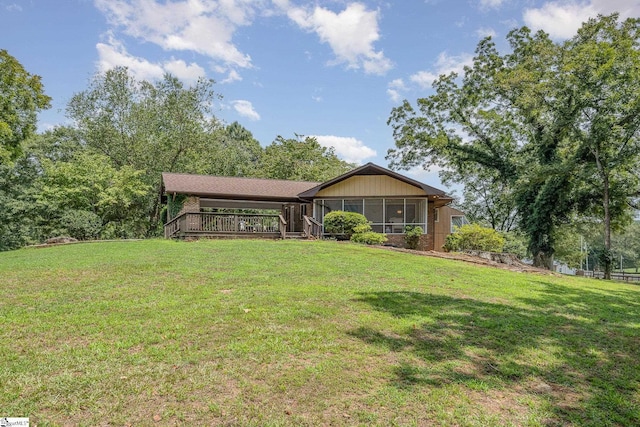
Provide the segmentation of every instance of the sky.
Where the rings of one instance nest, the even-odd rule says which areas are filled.
[[[189,84],[201,77],[215,79],[215,88],[222,98],[215,106],[215,117],[228,124],[238,120],[265,147],[278,137],[315,136],[322,145],[333,147],[339,158],[359,164],[371,162],[387,167],[386,154],[394,145],[391,127],[386,124],[392,109],[406,99],[413,102],[432,93],[431,84],[440,73],[459,72],[471,62],[476,45],[483,38],[491,35],[500,49],[506,49],[505,36],[511,29],[525,25],[534,30],[545,30],[556,42],[571,37],[584,21],[599,14],[620,13],[622,18],[640,17],[640,0],[315,0],[0,0],[0,47],[16,58],[28,72],[41,76],[47,94],[53,98],[52,108],[39,114],[39,131],[69,123],[64,110],[71,96],[86,89],[92,76],[116,66],[127,66],[137,79],[153,81],[168,72]],[[416,168],[405,173],[427,184],[444,189],[435,170],[427,171]]]

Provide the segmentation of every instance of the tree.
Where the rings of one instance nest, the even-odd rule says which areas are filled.
[[[197,153],[192,154],[190,160],[186,162],[194,173],[224,176],[256,176],[263,152],[259,142],[253,137],[252,133],[237,122],[234,122],[230,125],[217,128],[206,136],[206,149]]]
[[[611,241],[612,229],[631,220],[631,207],[629,202],[637,193],[640,183],[637,173],[640,160],[640,52],[640,19],[629,19],[621,23],[617,22],[617,14],[589,20],[565,46],[567,53],[560,72],[569,96],[574,99],[580,114],[572,125],[571,137],[578,143],[577,154],[580,164],[580,170],[587,185],[582,188],[582,201],[586,203],[585,209],[602,219],[604,234],[604,277],[609,280],[612,266]]]
[[[168,74],[155,83],[134,80],[126,68],[119,67],[93,77],[88,89],[73,96],[67,108],[67,113],[81,132],[87,147],[107,157],[116,169],[128,166],[138,171],[144,171],[144,181],[150,188],[146,198],[147,235],[155,234],[159,225],[162,193],[161,172],[192,172],[198,167],[192,160],[209,152],[212,146],[210,137],[219,126],[211,112],[211,106],[218,96],[213,90],[214,81],[201,79],[191,87],[186,87],[176,78]]]
[[[518,220],[516,201],[511,187],[490,169],[480,168],[473,164],[462,165],[462,171],[445,170],[440,173],[440,177],[445,185],[456,183],[463,185],[463,200],[457,204],[459,209],[465,212],[465,216],[472,222],[481,224],[502,232],[510,232],[516,227]]]
[[[354,165],[339,159],[333,149],[321,146],[314,137],[306,137],[302,139],[288,139],[278,136],[274,142],[265,148],[260,165],[259,175],[266,178],[308,181],[325,181],[340,175],[352,169]]]
[[[70,223],[92,225],[93,217],[99,221],[99,226],[92,237],[129,237],[138,235],[145,231],[142,219],[145,207],[143,201],[149,190],[148,185],[142,180],[143,171],[138,171],[129,166],[116,169],[104,155],[83,151],[78,153],[69,161],[61,161],[53,162],[47,159],[43,160],[43,174],[36,184],[37,192],[36,201],[47,206],[55,206],[56,218],[52,223],[57,223],[57,228],[61,230],[68,228]],[[74,237],[87,238],[83,235]],[[82,229],[76,225],[76,229]]]
[[[558,226],[569,221],[573,212],[598,214],[593,197],[602,199],[602,215],[605,225],[614,217],[622,222],[631,197],[638,195],[637,170],[635,175],[621,164],[637,165],[638,93],[638,20],[628,20],[618,26],[617,15],[590,20],[573,39],[557,45],[543,31],[533,34],[525,27],[513,31],[507,36],[512,52],[501,55],[489,38],[481,41],[477,48],[473,66],[467,67],[461,82],[455,74],[440,77],[434,84],[435,94],[417,101],[418,112],[407,101],[393,110],[389,122],[393,127],[397,148],[388,152],[393,166],[407,167],[419,164],[445,166],[461,177],[470,168],[496,180],[514,197],[520,228],[529,236],[529,249],[536,265],[551,268]],[[590,187],[586,182],[588,176],[597,177],[599,185]],[[626,185],[632,191],[621,191]]]
[[[50,107],[51,98],[45,95],[40,76],[28,73],[19,62],[4,49],[0,51],[0,164],[17,158],[21,151],[21,143],[34,134],[36,129],[37,112]]]

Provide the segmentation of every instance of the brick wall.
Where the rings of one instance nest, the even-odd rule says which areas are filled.
[[[423,234],[420,238],[417,249],[423,251],[433,250],[433,234]],[[387,234],[387,244],[391,244],[395,246],[405,248],[406,244],[404,240],[404,234]]]
[[[200,212],[200,201],[199,197],[195,196],[189,196],[184,202],[182,208],[179,212],[177,216],[183,213],[187,212],[192,213],[196,213]]]

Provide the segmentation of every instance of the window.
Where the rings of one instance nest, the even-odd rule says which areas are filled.
[[[468,222],[464,216],[454,215],[452,216],[451,217],[451,230],[452,234],[454,232],[456,228],[460,227]]]
[[[393,234],[402,233],[404,228],[405,220],[405,212],[404,199],[385,199],[385,232]]]
[[[344,200],[344,211],[349,212],[354,212],[358,213],[363,214],[363,199],[357,199],[353,200]]]

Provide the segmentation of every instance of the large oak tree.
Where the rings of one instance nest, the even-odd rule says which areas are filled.
[[[640,153],[638,142],[639,99],[638,94],[638,30],[640,21],[631,18],[619,24],[617,14],[587,21],[575,37],[563,43],[554,43],[545,32],[533,33],[526,27],[514,30],[507,35],[511,51],[502,55],[490,39],[480,41],[472,67],[466,67],[462,78],[454,74],[442,76],[434,82],[435,94],[417,100],[416,108],[407,101],[393,110],[389,122],[393,128],[397,146],[387,154],[394,167],[442,165],[461,176],[467,168],[480,168],[506,186],[514,197],[521,229],[529,235],[529,247],[536,265],[551,267],[557,226],[569,220],[573,212],[596,214],[608,230],[612,215],[619,219],[628,213],[629,201],[638,191],[637,175],[622,164],[637,166]],[[589,178],[597,177],[598,185],[588,185]]]

